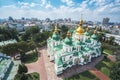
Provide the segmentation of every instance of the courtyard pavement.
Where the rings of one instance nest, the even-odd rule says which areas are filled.
[[[26,65],[28,69],[28,73],[36,72],[39,73],[40,77],[40,80],[47,80],[47,77],[45,67],[43,56],[44,55],[39,52],[39,54],[38,61],[34,63],[26,64],[24,65]]]

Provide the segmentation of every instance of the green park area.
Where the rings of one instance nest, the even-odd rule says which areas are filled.
[[[28,79],[26,80],[40,80],[39,74],[35,72],[33,73],[31,73],[27,75],[28,77]]]
[[[22,62],[25,63],[32,63],[37,61],[38,59],[38,51],[36,50],[32,51],[31,52],[27,54],[22,54],[24,55],[20,58],[22,58]]]
[[[104,58],[103,60],[98,63],[95,67],[107,76],[109,77],[110,75],[110,69],[114,63],[109,60]]]
[[[100,80],[90,72],[88,71],[84,71],[86,72],[83,72],[79,74],[73,76],[69,78],[63,79],[66,80]]]
[[[40,78],[39,74],[35,72],[31,73],[27,73],[28,71],[27,67],[23,64],[20,64],[18,68],[18,71],[14,78],[14,80],[39,80]]]

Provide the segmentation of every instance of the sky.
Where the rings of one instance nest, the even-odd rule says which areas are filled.
[[[0,18],[9,18],[7,17],[12,16],[14,18],[22,18],[20,17],[32,18],[32,17],[40,19],[51,18],[49,19],[66,18],[71,18],[73,20],[80,20],[81,16],[81,14],[83,14],[82,18],[83,20],[92,21],[101,21],[106,17],[110,18],[110,21],[113,22],[120,22],[120,0],[0,0]]]

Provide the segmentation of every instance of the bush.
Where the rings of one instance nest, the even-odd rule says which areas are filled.
[[[28,79],[28,75],[23,73],[22,73],[21,77],[22,75],[21,80],[27,80]]]
[[[120,80],[120,62],[115,63],[111,68],[110,71],[110,76],[111,80]]]
[[[14,80],[40,80],[40,78],[39,73],[33,72],[35,73],[26,74],[24,73],[20,74],[16,74],[14,78]]]
[[[27,67],[23,64],[21,65],[19,65],[18,72],[20,74],[25,73],[29,72],[28,71]]]
[[[38,59],[38,54],[37,50],[33,51],[32,53],[26,54],[21,58],[21,61],[24,63],[29,63],[36,62]]]
[[[28,79],[28,75],[24,73],[20,74],[16,74],[14,78],[14,80],[27,80]]]

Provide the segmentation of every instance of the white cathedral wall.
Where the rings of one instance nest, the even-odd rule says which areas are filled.
[[[63,71],[63,67],[61,66],[57,66],[55,63],[55,70],[56,74],[61,74]]]
[[[89,61],[87,62],[91,62],[91,56],[90,54]]]
[[[84,65],[84,58],[81,58],[81,63],[79,64]]]
[[[71,54],[64,57],[64,59],[65,61],[64,62],[70,61],[69,60],[71,59],[72,61],[73,55]]]

